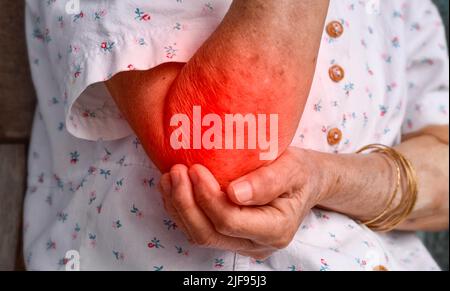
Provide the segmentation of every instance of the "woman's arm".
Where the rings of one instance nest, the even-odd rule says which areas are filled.
[[[257,164],[255,153],[223,151],[193,152],[167,150],[170,146],[170,131],[169,120],[173,114],[183,113],[192,118],[192,105],[201,105],[203,114],[213,113],[220,114],[230,113],[235,114],[262,113],[279,115],[279,154],[289,145],[299,123],[309,92],[312,81],[324,23],[328,7],[329,0],[235,0],[220,26],[186,65],[169,63],[145,72],[127,72],[119,74],[106,83],[118,106],[138,136],[152,159],[162,171],[168,171],[173,164],[180,163],[191,165],[199,162],[211,169],[221,181],[236,178],[256,168]],[[221,170],[216,169],[220,163]],[[241,156],[242,162],[236,159]]]
[[[395,169],[393,164],[381,154],[371,154],[367,155],[339,155],[334,157],[322,158],[323,168],[331,170],[328,191],[322,194],[320,206],[339,212],[364,221],[370,220],[382,212],[386,206],[395,185]],[[413,230],[436,231],[448,228],[449,220],[449,130],[448,126],[433,126],[411,135],[405,137],[403,142],[396,149],[411,161],[417,174],[419,187],[418,200],[415,209],[406,222],[399,226],[399,230]]]
[[[166,209],[192,242],[204,247],[237,251],[241,254],[259,259],[265,258],[278,249],[285,248],[292,240],[310,209],[319,205],[356,218],[363,221],[372,219],[380,214],[384,209],[394,188],[396,172],[390,161],[380,154],[356,155],[336,155],[290,147],[272,164],[261,167],[229,184],[226,194],[222,192],[214,176],[204,167],[195,165],[189,169],[182,165],[175,165],[168,174],[163,175],[160,184]],[[448,126],[435,126],[410,136],[396,149],[410,159],[418,174],[419,190],[418,202],[408,221],[401,226],[399,230],[440,230],[448,227],[448,182],[449,168]]]

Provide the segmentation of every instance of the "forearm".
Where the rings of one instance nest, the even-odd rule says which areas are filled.
[[[256,105],[262,100],[271,105],[286,104],[285,108],[292,108],[294,103],[303,108],[307,98],[314,73],[316,59],[319,49],[323,26],[327,12],[329,0],[252,0],[235,0],[220,26],[186,65],[164,65],[145,72],[125,72],[117,75],[107,82],[108,87],[115,99],[124,110],[129,119],[135,118],[128,109],[150,102],[147,97],[151,94],[153,99],[163,99],[159,95],[167,96],[169,100],[164,101],[174,109],[186,100],[192,103],[213,103],[230,111],[230,101],[239,107],[239,100],[244,99]],[[259,106],[253,106],[257,111]]]
[[[216,31],[200,49],[181,73],[172,91],[176,95],[187,89],[191,93],[212,101],[221,102],[223,96],[238,100],[240,96],[251,96],[252,100],[279,100],[282,96],[284,101],[289,100],[306,100],[312,81],[324,23],[328,6],[328,0],[256,0],[252,1],[244,0],[234,1],[230,11]]]
[[[419,189],[418,200],[413,212],[403,224],[399,226],[399,229],[406,230],[417,230],[436,231],[448,229],[449,221],[449,148],[448,140],[449,132],[448,126],[432,127],[426,129],[418,135],[409,137],[401,144],[396,149],[410,160],[416,169]]]
[[[346,214],[362,221],[370,220],[380,214],[386,206],[394,190],[396,182],[396,172],[394,163],[381,154],[374,153],[366,155],[343,155],[331,156],[324,160],[322,167],[330,169],[328,193],[323,193],[320,206],[329,209]],[[425,134],[421,133],[406,140],[395,149],[411,161],[417,174],[419,188],[417,204],[409,218],[399,229],[406,230],[440,230],[448,227],[448,190],[449,169],[448,126],[447,129],[434,130],[432,134]]]
[[[118,75],[106,83],[118,106],[140,139],[148,154],[161,171],[168,171],[173,164],[202,164],[209,168],[222,182],[239,177],[261,165],[257,150],[249,151],[198,151],[170,150],[170,139],[173,129],[170,125],[170,119],[177,114],[185,114],[192,120],[193,106],[201,106],[203,116],[213,112],[222,117],[226,114],[263,114],[267,115],[278,114],[279,154],[291,143],[308,97],[313,77],[329,0],[236,0],[221,24],[213,34],[202,46],[187,64],[164,64],[145,72],[127,72]]]
[[[176,113],[186,109],[186,101],[202,106],[207,110],[211,108],[218,111],[244,114],[249,113],[264,113],[279,114],[280,118],[279,125],[287,130],[283,131],[287,135],[293,135],[305,106],[312,81],[324,23],[328,6],[328,0],[281,0],[257,0],[253,1],[239,0],[233,3],[229,13],[216,31],[183,69],[170,91],[168,104],[170,113]]]

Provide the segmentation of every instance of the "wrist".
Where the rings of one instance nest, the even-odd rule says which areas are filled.
[[[300,168],[298,181],[300,181],[300,188],[307,187],[306,192],[311,194],[310,200],[311,208],[321,205],[323,201],[327,201],[332,196],[333,190],[337,180],[339,180],[335,163],[329,161],[334,157],[334,155],[310,150],[299,149],[297,170]]]
[[[396,178],[394,166],[383,154],[374,153],[363,155],[352,154],[344,155],[327,155],[323,162],[323,168],[326,173],[327,179],[323,181],[325,189],[322,192],[318,205],[320,207],[339,212],[363,221],[372,219],[381,213],[385,208],[392,194]]]
[[[334,154],[330,154],[326,153],[316,152],[313,157],[316,168],[321,172],[316,174],[317,178],[315,179],[317,185],[316,189],[317,197],[317,201],[316,205],[320,206],[327,203],[327,201],[332,202],[335,195],[338,195],[338,192],[345,192],[343,182],[345,179],[343,176],[344,173],[341,171],[340,164],[337,160],[342,158]]]

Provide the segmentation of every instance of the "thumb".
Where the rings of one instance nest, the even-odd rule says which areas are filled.
[[[269,203],[291,190],[292,185],[297,182],[297,172],[300,167],[296,164],[296,160],[290,153],[285,153],[277,160],[271,164],[262,167],[230,183],[227,189],[227,193],[230,199],[236,204],[246,206],[261,206]]]

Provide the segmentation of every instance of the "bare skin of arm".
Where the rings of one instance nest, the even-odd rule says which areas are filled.
[[[398,230],[425,231],[437,231],[447,229],[449,224],[449,139],[449,126],[432,126],[410,135],[404,137],[403,142],[395,148],[411,161],[417,174],[419,189],[418,201],[414,210],[406,222],[399,226]],[[333,172],[330,186],[320,199],[320,205],[327,208],[363,220],[369,220],[381,213],[386,205],[393,191],[395,175],[394,165],[381,154],[370,154],[368,155],[347,155],[337,156],[329,161],[335,166],[328,166]]]
[[[329,0],[235,0],[221,24],[187,64],[173,63],[164,64],[150,70],[141,72],[136,71],[120,73],[106,83],[111,94],[122,112],[140,139],[150,157],[163,172],[167,171],[175,164],[203,164],[213,172],[221,182],[228,182],[253,170],[262,165],[256,151],[245,151],[238,154],[228,151],[171,151],[169,141],[169,120],[173,114],[182,113],[192,115],[192,105],[202,106],[202,113],[238,113],[242,114],[253,113],[279,114],[279,144],[280,154],[288,147],[296,130],[305,106],[314,74],[317,57]]]
[[[384,210],[394,187],[395,171],[392,164],[381,154],[355,155],[357,154],[337,155],[306,150],[290,147],[274,163],[262,167],[232,182],[225,193],[220,188],[215,178],[207,169],[200,165],[195,165],[189,168],[179,164],[172,168],[170,174],[163,175],[160,185],[166,209],[192,242],[203,247],[237,251],[243,255],[259,259],[266,258],[278,249],[282,249],[290,244],[306,214],[314,207],[328,208],[363,221],[372,219]],[[417,173],[419,186],[418,201],[413,212],[398,229],[412,231],[422,230],[435,231],[447,229],[449,216],[449,168],[448,126],[432,126],[407,137],[396,149],[410,159]],[[244,187],[246,194],[242,196],[242,182],[250,186]]]

